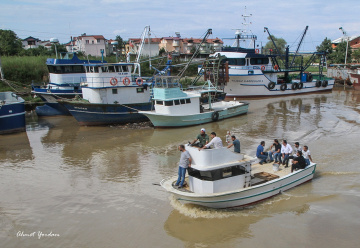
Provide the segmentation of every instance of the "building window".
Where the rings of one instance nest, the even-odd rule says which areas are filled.
[[[97,39],[97,43],[100,44],[100,39]]]
[[[89,40],[86,40],[86,44],[89,44]]]
[[[92,44],[94,44],[94,40],[92,40]]]

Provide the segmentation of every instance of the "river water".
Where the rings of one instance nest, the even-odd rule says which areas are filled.
[[[0,247],[7,247],[158,247],[360,247],[360,167],[358,158],[360,149],[360,92],[335,90],[330,93],[248,100],[250,107],[247,115],[199,126],[174,129],[131,129],[118,126],[102,127],[80,127],[72,117],[59,117],[37,118],[35,114],[27,117],[27,133],[0,136]],[[292,189],[266,201],[245,209],[213,210],[191,206],[182,206],[158,185],[159,181],[177,173],[177,163],[180,156],[177,146],[195,138],[202,126],[209,132],[214,131],[225,141],[226,132],[230,131],[240,139],[242,152],[253,155],[261,140],[266,140],[266,148],[274,138],[287,139],[292,145],[296,141],[309,146],[313,159],[318,165],[313,181]]]

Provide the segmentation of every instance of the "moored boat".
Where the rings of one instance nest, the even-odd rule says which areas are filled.
[[[81,125],[105,125],[144,121],[149,120],[143,115],[138,113],[138,111],[151,109],[150,84],[144,82],[140,76],[132,73],[134,67],[141,67],[136,63],[95,63],[84,65],[86,72],[86,77],[82,86],[83,95],[82,99],[80,98],[72,100],[58,100],[58,102],[65,106],[78,122]]]
[[[246,114],[248,110],[248,103],[233,101],[219,101],[216,97],[218,92],[217,88],[212,85],[210,81],[207,81],[204,86],[187,90],[182,90],[179,81],[178,77],[170,76],[162,76],[160,77],[155,77],[155,84],[153,90],[153,95],[154,110],[150,111],[140,111],[139,113],[143,114],[148,117],[155,127],[177,127],[195,125],[216,121],[244,114]]]
[[[0,92],[0,134],[12,133],[26,131],[25,112],[25,104],[24,106],[25,101],[14,93],[12,92]]]
[[[201,150],[186,144],[185,148],[190,153],[192,160],[191,168],[188,169],[189,176],[186,178],[187,186],[182,188],[175,187],[177,176],[169,179],[165,179],[160,182],[161,186],[167,191],[175,196],[178,201],[184,204],[190,204],[199,205],[211,208],[221,208],[242,207],[256,203],[279,194],[284,191],[306,182],[312,180],[317,165],[313,162],[304,169],[300,169],[291,173],[290,168],[274,169],[272,164],[265,164],[261,165],[256,163],[257,159],[241,154],[232,152],[225,147],[216,149],[207,149]]]
[[[41,116],[64,115],[70,115],[68,110],[57,102],[58,99],[70,99],[78,96],[82,96],[81,84],[86,76],[85,69],[83,65],[87,63],[99,63],[102,61],[94,60],[81,60],[77,57],[76,53],[65,53],[65,55],[60,58],[48,58],[46,63],[49,73],[49,83],[43,86],[32,85],[32,92],[41,98],[45,103],[45,105],[36,107],[36,111],[37,115]],[[72,54],[72,59],[68,56]]]

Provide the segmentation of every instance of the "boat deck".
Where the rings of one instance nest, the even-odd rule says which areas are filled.
[[[291,173],[291,164],[289,161],[289,165],[286,169],[284,165],[280,165],[277,171],[274,171],[273,164],[273,162],[269,163],[265,163],[262,165],[258,163],[254,164],[252,164],[251,177],[252,177],[251,182],[251,186],[253,186],[261,184],[271,180],[277,179],[277,178],[285,176]],[[185,180],[184,187],[178,189],[176,185],[175,187],[176,180],[172,183],[172,187],[180,191],[191,193],[194,193],[190,190],[188,182],[188,177],[186,177]]]

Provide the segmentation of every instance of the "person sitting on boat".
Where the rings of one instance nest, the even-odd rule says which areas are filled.
[[[201,148],[199,148],[199,151],[206,148],[210,148],[211,145],[213,145],[215,149],[218,148],[222,148],[223,146],[223,145],[222,141],[220,137],[217,137],[215,132],[212,132],[211,134],[212,140],[207,144]]]
[[[310,161],[313,162],[311,157],[310,150],[309,151],[308,146],[304,145],[304,147],[302,151],[302,153],[306,163],[306,165],[310,165]]]
[[[289,159],[293,159],[297,157],[297,151],[302,151],[302,149],[299,143],[300,142],[295,142],[294,144],[294,148],[293,150],[294,154],[289,156]]]
[[[201,128],[201,132],[191,144],[192,145],[196,144],[195,145],[200,147],[201,148],[205,145],[209,143],[209,136],[204,132],[207,131],[203,128]],[[199,143],[195,144],[196,140],[197,142],[199,139]]]
[[[281,158],[281,145],[278,140],[279,139],[274,139],[274,143],[270,146],[269,157],[270,155],[270,159],[271,161],[274,155],[275,162],[273,163],[277,163],[281,164],[282,163]],[[274,147],[274,151],[270,150]]]
[[[227,148],[229,148],[233,146],[234,146],[234,152],[236,153],[240,153],[240,141],[237,139],[236,138],[234,135],[231,136],[232,144],[228,145]]]
[[[293,150],[291,146],[291,145],[288,144],[286,140],[283,140],[281,150],[283,161],[283,163],[281,164],[285,165],[285,168],[289,167],[288,166],[289,157]]]
[[[297,151],[297,152],[296,156],[297,155],[293,160],[291,168],[291,172],[293,172],[295,170],[300,169],[304,169],[306,167],[306,163],[304,157],[302,155],[302,151]]]
[[[268,156],[268,152],[264,152],[265,141],[261,141],[259,147],[258,145],[256,154],[257,158],[261,159],[262,160],[258,163],[262,165],[267,160]]]
[[[179,145],[178,150],[181,151],[180,162],[179,160],[178,176],[177,183],[176,181],[175,186],[178,186],[178,188],[182,188],[184,184],[185,179],[186,169],[191,166],[192,159],[191,158],[190,153],[186,150],[184,145]]]

